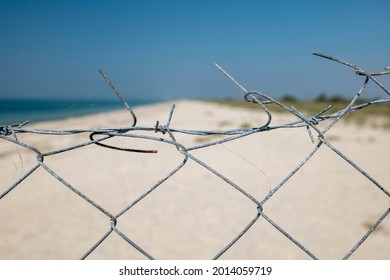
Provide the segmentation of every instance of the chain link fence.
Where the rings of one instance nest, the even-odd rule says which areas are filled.
[[[179,174],[187,166],[198,166],[205,170],[215,178],[219,178],[228,187],[241,195],[254,213],[250,221],[245,224],[230,241],[219,248],[210,258],[219,259],[235,246],[239,246],[238,241],[249,232],[254,225],[260,221],[267,223],[311,259],[319,259],[318,255],[306,245],[304,241],[300,240],[276,221],[267,212],[267,204],[273,200],[275,194],[283,191],[298,171],[304,167],[311,158],[321,150],[328,150],[370,181],[369,187],[379,190],[383,199],[388,200],[390,196],[389,188],[380,183],[342,151],[333,145],[328,132],[347,115],[377,104],[390,102],[390,91],[376,77],[390,74],[388,66],[383,72],[369,73],[357,66],[326,55],[314,53],[315,55],[349,67],[364,80],[361,87],[345,108],[329,115],[330,106],[311,116],[305,116],[303,112],[261,92],[247,90],[221,67],[216,65],[219,70],[241,89],[245,100],[258,106],[267,117],[260,126],[225,130],[178,129],[170,126],[175,114],[175,105],[172,106],[166,121],[162,123],[158,121],[152,126],[139,126],[137,116],[108,77],[100,70],[102,76],[122,102],[131,117],[131,126],[115,128],[68,129],[64,130],[50,129],[33,129],[24,127],[27,123],[4,125],[0,126],[1,145],[11,143],[34,154],[36,159],[35,164],[12,184],[1,189],[0,206],[8,197],[20,195],[22,183],[39,171],[49,175],[83,201],[105,217],[100,219],[107,222],[106,229],[80,257],[85,260],[115,234],[149,260],[155,258],[148,245],[140,244],[127,232],[121,231],[121,217],[133,211],[136,205],[142,204],[151,194],[168,187],[166,183]],[[131,148],[113,144],[112,139],[139,139],[146,143],[161,143],[174,148],[170,152],[180,155],[181,159],[179,163],[145,191],[120,209],[115,211],[90,197],[77,186],[64,179],[50,164],[50,157],[76,152],[80,149],[97,145],[101,149],[115,150],[124,155],[133,154],[155,154],[160,152],[156,149]],[[263,196],[252,193],[245,187],[233,181],[228,174],[223,174],[197,156],[195,152],[206,148],[225,144],[253,135],[260,135],[291,129],[304,129],[313,145],[307,154],[303,155],[299,163],[291,170],[277,184],[269,186],[269,191]],[[21,136],[26,134],[45,135],[64,137],[89,134],[89,140],[43,153],[40,148],[23,141]],[[343,259],[349,259],[389,215],[390,207],[378,215],[365,233],[344,255]],[[269,108],[271,104],[280,107],[284,112],[296,117],[296,121],[276,125],[272,125],[273,114]],[[373,83],[383,91],[386,97],[357,104],[369,83]],[[179,140],[181,134],[206,139],[194,145],[187,145]],[[15,232],[22,232],[25,225],[19,224]],[[145,176],[155,171],[144,168]],[[110,176],[109,168],[117,169],[117,166],[108,167],[106,176]],[[75,229],[77,235],[82,235],[82,229]],[[6,243],[6,237],[0,232],[0,238]],[[43,224],[42,231],[48,228],[51,224]],[[7,218],[14,219],[11,209]],[[329,122],[321,129],[319,124]],[[124,170],[123,179],[128,178]],[[267,147],[272,150],[279,147]],[[251,180],[256,181],[256,174]],[[153,228],[153,220],[149,226]],[[2,177],[8,176],[2,172]],[[261,243],[262,236],[258,236]]]

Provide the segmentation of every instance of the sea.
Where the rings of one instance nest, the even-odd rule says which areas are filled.
[[[15,99],[0,99],[0,126],[9,125],[20,124],[28,120],[30,123],[43,121],[56,120],[110,111],[125,109],[124,105],[119,101],[111,101],[103,100],[91,101],[69,100],[59,100]],[[136,100],[132,101],[127,101],[128,105],[132,107],[160,102],[160,100]]]

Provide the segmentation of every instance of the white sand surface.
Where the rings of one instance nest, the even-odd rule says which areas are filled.
[[[117,228],[131,240],[156,259],[211,259],[242,231],[257,214],[256,204],[223,180],[190,158],[181,169],[117,219]],[[320,259],[342,259],[364,235],[375,221],[390,207],[389,198],[376,186],[328,147],[323,144],[310,160],[279,189],[263,206],[265,214]],[[110,218],[54,178],[41,167],[0,200],[0,259],[78,259],[94,245],[110,228]],[[157,154],[144,154],[119,151],[93,145],[46,157],[43,162],[69,184],[113,215],[118,214],[178,166],[185,158],[174,145],[150,140],[122,137],[115,137],[105,142],[119,147],[158,150]],[[305,128],[274,130],[255,134],[216,146],[190,151],[192,155],[225,176],[255,198],[260,201],[292,171],[319,142],[312,143]],[[349,123],[339,122],[325,135],[327,140],[369,174],[390,192],[390,148],[390,131],[368,126],[359,126]],[[265,114],[260,111],[222,106],[206,102],[181,100],[176,102],[176,108],[170,127],[184,129],[225,130],[249,126],[258,127],[265,122]],[[310,257],[265,220],[261,216],[245,235],[223,255],[220,259],[309,259]],[[37,164],[36,154],[20,146],[0,139],[0,193],[2,193]],[[133,123],[130,114],[125,110],[58,121],[31,124],[26,128],[57,129],[127,127]],[[351,259],[390,259],[390,217],[388,216],[351,257]],[[45,153],[89,141],[89,132],[80,134],[56,136],[36,134],[18,134],[19,140]],[[103,243],[89,255],[88,259],[145,259],[145,257],[113,231]],[[165,125],[173,102],[133,108],[139,120],[137,126],[153,127],[157,121]],[[174,133],[177,142],[188,147],[216,140],[216,136],[197,136]],[[274,114],[271,125],[282,124],[296,119],[286,114]],[[130,133],[170,139],[168,134],[135,131]]]

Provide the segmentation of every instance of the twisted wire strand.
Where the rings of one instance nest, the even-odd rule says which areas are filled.
[[[166,123],[162,126],[158,120],[155,125],[147,127],[137,126],[137,117],[113,83],[101,69],[99,72],[107,83],[118,97],[131,116],[132,122],[129,127],[55,130],[31,129],[25,127],[28,121],[20,124],[0,125],[0,139],[7,141],[32,151],[36,155],[37,163],[13,184],[0,194],[0,200],[11,193],[21,183],[38,169],[42,169],[79,197],[109,218],[109,230],[99,238],[80,259],[85,259],[106,240],[108,236],[115,233],[149,260],[155,258],[147,252],[122,232],[117,225],[119,218],[177,173],[190,161],[194,162],[225,182],[227,186],[242,194],[249,201],[255,204],[256,210],[254,218],[239,232],[234,237],[229,243],[216,253],[213,259],[218,259],[222,256],[261,219],[267,222],[309,256],[313,259],[319,259],[316,255],[268,216],[264,206],[276,192],[281,190],[290,179],[304,166],[321,147],[325,147],[337,155],[363,175],[385,195],[390,199],[390,192],[369,174],[355,163],[341,151],[335,148],[325,137],[327,132],[346,115],[366,108],[375,104],[389,103],[390,97],[382,98],[356,105],[356,101],[360,98],[366,88],[367,84],[371,81],[389,96],[390,92],[376,77],[390,75],[390,67],[385,67],[385,71],[369,73],[358,66],[324,54],[312,53],[316,56],[327,59],[353,69],[357,75],[364,77],[364,81],[358,91],[345,108],[331,114],[326,114],[332,105],[311,116],[306,116],[300,111],[293,107],[288,106],[273,97],[257,91],[249,91],[219,65],[215,64],[216,68],[220,71],[242,91],[244,100],[256,104],[267,117],[263,123],[257,127],[223,130],[219,131],[209,130],[193,130],[170,127],[175,110],[174,103],[169,113]],[[134,138],[163,143],[173,146],[183,156],[182,161],[147,190],[116,213],[111,213],[61,177],[44,162],[44,158],[92,145],[98,145],[103,148],[133,153],[158,153],[156,149],[150,150],[117,147],[103,142],[109,139],[119,137]],[[305,127],[314,146],[291,171],[263,197],[257,197],[249,193],[242,187],[198,158],[191,152],[198,150],[236,140],[254,134],[281,129],[295,129]],[[37,148],[19,140],[17,135],[26,133],[30,134],[53,135],[74,135],[84,133],[89,133],[89,141],[43,153]],[[223,136],[224,138],[193,146],[186,146],[176,140],[175,134],[183,134],[195,136]],[[266,106],[270,104],[275,104],[288,113],[294,116],[299,120],[277,125],[272,125],[272,111]],[[387,218],[390,211],[390,207],[379,217],[375,223],[343,258],[348,259],[381,223]],[[329,119],[333,120],[322,131],[318,125]],[[141,132],[153,132],[158,136],[136,134]],[[319,141],[315,145],[315,136]]]

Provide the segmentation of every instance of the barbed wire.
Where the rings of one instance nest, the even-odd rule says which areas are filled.
[[[137,125],[137,116],[105,73],[101,69],[99,72],[118,97],[131,116],[132,125],[127,127],[53,130],[49,129],[29,129],[24,126],[29,122],[0,126],[0,139],[13,143],[36,153],[36,164],[14,183],[1,193],[0,200],[9,194],[38,169],[43,169],[67,188],[109,218],[110,223],[107,231],[80,259],[85,259],[111,235],[115,233],[150,260],[155,258],[152,255],[119,230],[116,224],[119,218],[155,190],[163,183],[179,172],[186,164],[190,160],[201,166],[221,179],[252,202],[256,208],[256,213],[252,220],[223,248],[212,259],[218,259],[225,254],[261,217],[313,259],[319,259],[316,255],[274,221],[265,213],[264,206],[276,192],[280,190],[308,161],[322,147],[327,147],[365,177],[386,196],[390,198],[390,192],[370,175],[334,146],[326,138],[326,133],[346,115],[379,103],[386,103],[390,101],[390,92],[376,77],[390,74],[390,67],[385,67],[385,71],[370,73],[357,66],[330,56],[317,53],[312,54],[343,65],[353,69],[357,75],[364,77],[364,81],[358,91],[345,108],[331,114],[325,114],[331,109],[331,105],[311,116],[306,116],[300,111],[293,107],[289,107],[282,102],[266,94],[256,91],[249,91],[219,65],[215,65],[224,75],[243,91],[243,96],[246,101],[258,105],[267,115],[266,121],[258,127],[243,128],[217,131],[209,130],[198,130],[182,129],[171,127],[171,121],[175,112],[175,104],[171,109],[166,122],[162,124],[158,121],[152,126],[145,127]],[[136,149],[119,147],[103,143],[104,141],[116,137],[125,137],[162,142],[174,146],[178,152],[184,156],[182,161],[172,170],[131,203],[117,213],[112,213],[94,201],[60,176],[45,163],[45,158],[91,145],[98,145],[104,148],[135,153],[157,153],[157,150]],[[254,196],[190,152],[236,140],[250,135],[275,130],[305,128],[313,144],[317,138],[318,142],[296,167],[287,175],[263,197]],[[83,133],[89,133],[89,141],[44,153],[37,148],[18,139],[18,134],[32,134],[55,135],[73,135]],[[187,146],[176,140],[176,134],[183,134],[195,136],[208,136],[215,135],[226,136],[225,138],[191,146]],[[356,105],[356,102],[365,90],[368,82],[372,82],[385,92],[386,97]],[[271,126],[273,115],[267,105],[274,104],[299,119],[297,121]],[[389,207],[383,213],[369,229],[365,235],[345,254],[344,259],[348,259],[390,213]],[[168,138],[139,134],[135,132],[150,132],[169,136]],[[332,121],[321,130],[318,125],[325,120]]]

